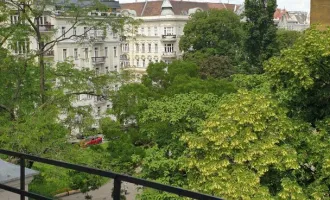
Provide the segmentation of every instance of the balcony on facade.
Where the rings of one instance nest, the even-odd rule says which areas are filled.
[[[104,42],[106,36],[105,35],[104,31],[102,30],[92,30],[90,31],[89,32],[89,38],[95,42]]]
[[[176,51],[172,51],[174,52],[163,52],[162,57],[165,58],[176,58],[177,56],[177,55]]]
[[[106,57],[104,56],[100,57],[92,57],[92,62],[95,66],[97,64],[101,64],[105,63]]]
[[[50,50],[44,53],[44,57],[54,57],[54,50]]]
[[[39,25],[39,30],[41,33],[52,32],[54,31],[54,25],[49,24],[45,24],[43,25]]]
[[[121,61],[125,61],[129,60],[127,55],[123,54],[125,55],[120,55],[120,59]]]
[[[166,42],[175,42],[177,40],[177,36],[175,35],[162,35],[161,41]]]

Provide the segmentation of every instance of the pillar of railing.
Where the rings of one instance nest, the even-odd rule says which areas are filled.
[[[20,156],[20,190],[25,191],[25,160],[23,156]],[[20,200],[25,200],[25,196],[22,192],[20,195]]]
[[[117,175],[114,179],[114,183],[113,194],[113,199],[116,200],[120,200],[121,188],[121,181],[119,177]]]

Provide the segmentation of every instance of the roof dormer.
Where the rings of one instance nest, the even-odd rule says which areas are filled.
[[[162,16],[169,15],[174,15],[173,9],[172,5],[169,0],[163,0],[162,6],[162,10],[161,14]]]

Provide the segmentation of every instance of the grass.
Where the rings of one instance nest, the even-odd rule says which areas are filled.
[[[55,195],[61,193],[72,190],[70,186],[71,181],[70,177],[68,173],[69,170],[63,168],[45,164],[41,163],[35,163],[33,168],[41,173],[36,176],[29,186],[29,191],[51,198]],[[79,148],[72,146],[72,151],[75,156],[71,159],[64,159],[68,162],[75,163],[84,163],[84,165],[89,165],[94,163],[96,159],[100,159],[105,157],[99,155],[104,153],[106,150],[107,144],[102,144],[91,148],[90,147],[86,148]],[[100,176],[102,184],[105,184],[109,179]]]
[[[71,190],[70,185],[70,178],[68,174],[68,170],[66,169],[54,166],[41,163],[35,163],[33,168],[41,173],[37,176],[35,176],[34,180],[30,183],[29,187],[29,191],[32,192],[48,197],[52,197],[57,194],[60,193]]]

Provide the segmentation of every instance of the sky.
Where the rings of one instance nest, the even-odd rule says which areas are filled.
[[[281,8],[285,8],[290,11],[310,11],[310,0],[277,0],[278,7]],[[244,2],[244,0],[184,0],[187,1],[196,1],[205,2],[203,1],[212,2],[219,2],[236,4],[240,4]],[[135,0],[119,0],[120,3],[131,2],[135,2]],[[139,1],[146,1],[144,0],[136,0]]]

